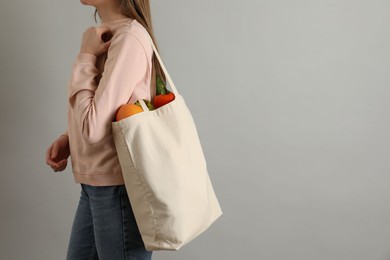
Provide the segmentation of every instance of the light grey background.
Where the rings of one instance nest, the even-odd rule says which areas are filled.
[[[208,164],[210,175],[224,214],[212,227],[178,252],[154,252],[154,260],[252,259],[273,260],[390,260],[390,183],[389,168],[390,144],[389,101],[390,37],[389,32],[390,2],[383,0],[253,0],[249,1],[205,0],[189,1],[166,0],[152,2],[154,26],[163,59],[178,89],[186,100],[196,122]],[[1,80],[0,111],[1,119],[0,232],[0,260],[22,259],[39,260],[64,259],[72,223],[81,188],[74,183],[70,165],[63,173],[54,173],[45,163],[45,150],[66,128],[66,85],[71,73],[71,66],[79,50],[82,32],[94,24],[92,7],[82,6],[79,1],[0,1],[0,76]]]

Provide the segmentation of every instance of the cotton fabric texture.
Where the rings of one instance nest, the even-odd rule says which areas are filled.
[[[183,98],[178,92],[157,51],[151,39],[151,44],[175,96],[174,100],[156,109],[149,111],[144,101],[139,100],[144,111],[112,123],[113,134],[126,186],[140,232],[147,250],[178,250],[210,227],[212,223],[222,215],[221,209],[209,177],[206,162],[193,118]]]
[[[64,134],[69,135],[70,155],[75,182],[98,186],[119,185],[124,183],[121,169],[118,159],[111,131],[111,123],[114,119],[118,108],[123,104],[132,103],[139,99],[151,100],[153,96],[150,88],[152,56],[153,51],[148,38],[147,32],[137,20],[129,18],[125,18],[101,23],[100,26],[108,26],[114,33],[107,53],[98,57],[88,53],[79,53],[73,65],[71,77],[68,83],[68,129]]]

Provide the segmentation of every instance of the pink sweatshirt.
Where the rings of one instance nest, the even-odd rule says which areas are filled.
[[[72,168],[75,182],[96,186],[120,185],[124,182],[111,131],[111,123],[114,119],[117,111],[120,106],[127,103],[132,103],[140,99],[151,100],[155,95],[151,96],[151,70],[153,50],[146,30],[136,19],[124,18],[101,23],[99,26],[107,26],[111,28],[113,35],[108,52],[98,57],[88,53],[79,53],[73,66],[71,78],[68,83],[68,130],[63,134],[68,134],[70,148]]]

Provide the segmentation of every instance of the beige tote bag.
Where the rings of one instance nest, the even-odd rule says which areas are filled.
[[[178,92],[157,51],[150,37],[149,37],[155,53],[175,96],[174,100],[150,112],[143,100],[139,100],[144,111],[112,123],[112,131],[127,191],[139,230],[147,250],[178,250],[206,230],[222,213],[220,206],[213,189],[208,173],[206,162],[193,118],[183,98]]]

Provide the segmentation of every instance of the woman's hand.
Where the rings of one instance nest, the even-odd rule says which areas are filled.
[[[96,56],[99,56],[104,53],[107,52],[111,42],[112,33],[109,27],[89,27],[83,34],[81,47],[80,49],[80,53],[88,53],[92,54]]]
[[[70,155],[69,142],[69,137],[65,135],[61,135],[61,136],[57,138],[47,150],[46,155],[46,162],[55,172],[59,171],[63,171],[66,168],[67,164],[67,159]]]

